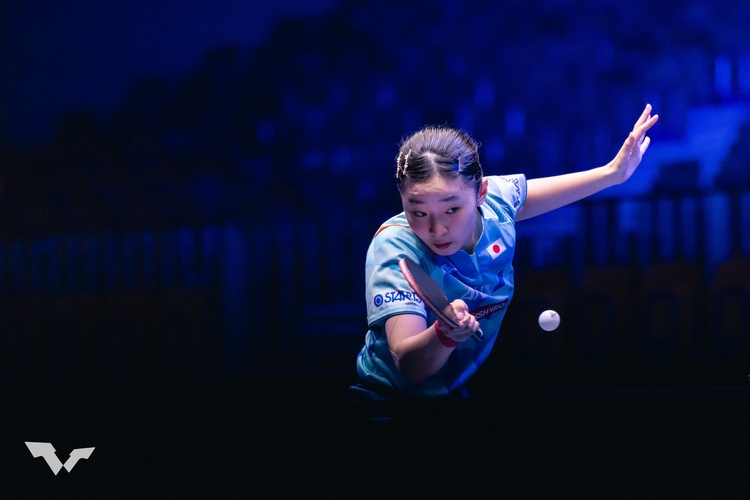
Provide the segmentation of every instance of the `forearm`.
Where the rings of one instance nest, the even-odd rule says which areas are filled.
[[[427,327],[423,318],[416,316],[403,315],[388,319],[387,324],[388,340],[392,356],[404,377],[411,382],[420,382],[439,371],[445,364],[454,348],[445,346],[437,336],[434,325]]]
[[[639,164],[650,143],[650,139],[645,134],[658,121],[658,115],[650,116],[651,106],[647,105],[614,159],[604,166],[584,171],[557,176],[528,180],[526,200],[521,210],[516,216],[516,220],[527,219],[556,209],[590,196],[604,189],[626,181],[633,173]]]
[[[585,198],[616,184],[616,178],[610,166],[606,165],[588,170],[556,176],[532,179],[527,180],[527,196],[523,208],[515,220],[522,220],[537,216]]]

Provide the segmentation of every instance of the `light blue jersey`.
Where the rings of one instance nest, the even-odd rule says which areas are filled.
[[[418,396],[443,396],[461,388],[488,357],[496,340],[501,323],[513,295],[514,283],[512,260],[514,253],[516,236],[514,218],[526,200],[526,180],[524,175],[488,176],[488,193],[484,202],[480,207],[483,230],[473,255],[461,250],[450,256],[435,255],[411,230],[403,212],[385,222],[371,242],[366,259],[366,294],[369,330],[366,336],[366,342],[357,359],[357,368],[360,378],[369,386],[384,387],[384,392]],[[394,363],[387,341],[385,322],[390,316],[407,313],[422,315],[430,326],[436,318],[413,291],[401,273],[398,263],[402,257],[409,257],[420,265],[442,286],[449,300],[462,299],[479,321],[485,337],[479,342],[472,338],[458,344],[441,370],[419,384],[406,381]]]

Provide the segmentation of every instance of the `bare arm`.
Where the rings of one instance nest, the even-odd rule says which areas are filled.
[[[603,166],[584,171],[550,177],[533,179],[528,180],[526,201],[516,220],[527,219],[559,208],[592,195],[602,190],[627,181],[639,164],[650,143],[650,139],[645,133],[658,121],[658,115],[651,116],[651,105],[647,105],[614,159]]]
[[[428,326],[425,319],[421,316],[413,314],[402,314],[387,318],[385,327],[392,357],[406,379],[415,382],[420,382],[439,371],[445,364],[455,347],[447,347],[440,340],[433,324]],[[452,304],[460,321],[457,329],[450,329],[446,326],[441,324],[440,329],[448,337],[456,342],[463,342],[469,338],[479,325],[475,317],[469,313],[466,304],[458,298]]]

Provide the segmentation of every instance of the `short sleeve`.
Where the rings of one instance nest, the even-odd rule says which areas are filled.
[[[395,225],[379,232],[373,239],[367,253],[366,264],[366,291],[368,318],[368,324],[372,327],[389,317],[396,314],[417,314],[427,318],[427,312],[424,304],[412,289],[404,277],[398,265],[400,259],[406,256],[419,263],[423,262],[426,247],[407,226]]]
[[[498,209],[514,220],[526,200],[527,188],[526,177],[522,174],[513,174],[515,175],[492,176],[488,176],[488,198]]]

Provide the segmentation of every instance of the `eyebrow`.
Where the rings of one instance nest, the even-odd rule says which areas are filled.
[[[456,195],[450,195],[446,197],[437,201],[441,202],[450,202],[455,200],[459,197]],[[408,198],[407,202],[408,201],[411,204],[422,204],[425,203],[418,199],[412,198]]]

